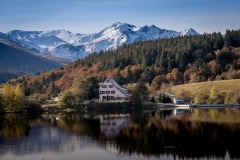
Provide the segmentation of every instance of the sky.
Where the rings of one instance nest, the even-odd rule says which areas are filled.
[[[155,25],[160,28],[178,31],[182,31],[188,28],[192,28],[201,33],[221,32],[224,34],[227,29],[240,29],[240,0],[0,0],[0,32],[6,33],[12,30],[31,30],[42,31],[64,29],[72,32],[85,34],[92,33],[96,33],[116,22],[128,23],[140,27],[146,25]]]

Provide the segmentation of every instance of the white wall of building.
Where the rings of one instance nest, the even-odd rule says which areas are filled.
[[[110,80],[106,79],[100,87],[99,90],[99,101],[124,101],[128,100],[129,96],[128,96],[115,86]]]

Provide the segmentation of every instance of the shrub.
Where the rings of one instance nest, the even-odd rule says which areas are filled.
[[[71,108],[75,105],[76,101],[76,98],[71,92],[67,91],[63,91],[65,92],[61,92],[59,96],[59,103],[60,107],[67,108]]]

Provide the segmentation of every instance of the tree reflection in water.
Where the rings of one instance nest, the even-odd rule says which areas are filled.
[[[28,136],[30,129],[29,121],[21,115],[15,114],[9,114],[11,115],[6,115],[3,117],[1,117],[0,130],[0,134],[6,139],[19,139],[23,137],[24,136]]]
[[[225,123],[220,124],[214,123],[206,123],[189,121],[184,119],[170,119],[166,120],[150,116],[148,117],[146,122],[142,122],[142,121],[129,123],[127,127],[123,128],[119,135],[116,139],[117,145],[117,149],[122,152],[132,154],[132,153],[141,154],[148,156],[153,156],[151,155],[159,156],[164,154],[176,156],[182,158],[192,158],[211,157],[224,158],[228,152],[231,158],[240,158],[240,123]]]
[[[66,114],[64,113],[53,115],[44,114],[42,117],[35,121],[16,116],[12,116],[1,118],[0,125],[0,145],[7,145],[9,139],[15,138],[20,139],[25,136],[31,135],[32,138],[25,139],[26,143],[21,142],[19,145],[28,145],[23,148],[30,153],[32,148],[37,148],[33,151],[40,153],[50,151],[62,152],[67,144],[72,152],[79,147],[79,143],[85,147],[83,143],[87,143],[87,146],[92,145],[96,145],[100,148],[108,148],[116,153],[130,156],[134,154],[140,155],[146,157],[157,157],[169,156],[181,158],[226,158],[227,155],[231,158],[240,158],[240,123],[216,123],[191,121],[185,118],[169,118],[169,113],[161,113],[157,117],[153,114],[145,114],[143,111],[131,114],[110,114],[92,115],[74,114],[70,113]],[[87,141],[83,142],[81,137],[89,137]],[[72,133],[81,139],[72,137],[72,135],[67,133]],[[1,144],[1,136],[6,140]],[[55,128],[50,130],[45,128]],[[47,136],[48,132],[52,136]]]

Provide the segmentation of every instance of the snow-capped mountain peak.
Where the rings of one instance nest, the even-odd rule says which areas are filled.
[[[136,26],[125,23],[117,22],[118,23],[114,23],[110,28],[114,28],[115,30],[119,30],[121,32],[125,31],[129,29],[131,30],[135,28],[136,28]]]
[[[117,22],[97,33],[91,34],[85,34],[73,33],[69,31],[65,30],[39,31],[28,31],[14,30],[7,33],[6,36],[9,39],[18,43],[22,46],[27,48],[36,50],[40,52],[45,53],[64,58],[67,58],[71,60],[75,60],[79,58],[83,58],[89,54],[103,50],[115,49],[119,46],[139,41],[153,40],[158,39],[175,37],[182,36],[199,35],[196,31],[191,28],[187,29],[182,32],[178,32],[171,30],[162,29],[154,25],[148,26],[138,27],[125,23]],[[5,36],[3,35],[0,34],[0,36]]]
[[[109,37],[121,35],[122,33],[127,31],[130,30],[130,31],[136,28],[134,25],[132,25],[125,23],[124,23],[119,22],[115,23],[112,25],[104,29],[99,33],[103,35],[106,37],[106,36]]]
[[[188,29],[186,29],[183,31],[181,33],[182,36],[191,36],[198,35],[200,34],[193,29],[191,28]]]

